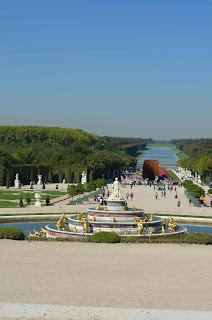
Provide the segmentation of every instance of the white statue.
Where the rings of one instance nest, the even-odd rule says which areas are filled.
[[[87,183],[87,177],[85,172],[84,170],[82,174],[81,177],[82,175],[81,180],[81,184],[83,184]]]
[[[109,196],[109,200],[122,200],[123,198],[121,194],[120,185],[120,184],[117,177],[116,177],[114,182],[112,186],[112,193],[110,197]]]

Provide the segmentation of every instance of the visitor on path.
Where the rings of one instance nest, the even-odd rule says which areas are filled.
[[[165,199],[166,197],[166,191],[165,189],[163,193],[164,197]]]
[[[133,194],[134,196],[133,192],[130,193],[131,199],[132,201],[133,199]]]
[[[212,209],[212,197],[210,200],[210,205]]]
[[[110,193],[111,192],[107,191],[107,195],[109,198]]]
[[[158,193],[156,191],[155,195],[156,201],[158,197]]]
[[[126,193],[126,197],[128,201],[129,195],[129,193]]]
[[[162,189],[161,194],[162,198],[164,194],[163,190]]]
[[[177,195],[177,191],[175,191],[175,198],[176,200],[178,196]]]
[[[180,207],[180,203],[181,203],[179,199],[177,202],[177,206]]]
[[[189,206],[191,206],[191,202],[192,202],[190,197],[189,200]]]
[[[100,199],[99,203],[100,201],[100,205],[103,205],[103,199],[101,195]]]

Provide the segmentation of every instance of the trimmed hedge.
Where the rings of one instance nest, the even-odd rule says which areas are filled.
[[[88,242],[101,243],[119,243],[121,240],[120,236],[113,232],[98,232],[91,236],[87,239]]]
[[[6,228],[1,228],[0,231],[0,239],[5,239],[20,240],[24,240],[25,238],[24,234],[22,230],[18,228],[8,227],[4,227]]]
[[[127,241],[130,243],[180,243],[178,242],[193,244],[198,244],[211,245],[212,243],[212,235],[207,233],[192,233],[182,237],[174,235],[168,235],[167,237],[163,237],[151,238],[150,239],[146,238],[145,239],[134,237],[132,236],[127,238]],[[126,238],[125,237],[121,237],[121,242],[126,242]]]
[[[211,187],[208,191],[209,194],[212,194],[212,190]]]
[[[195,184],[191,181],[189,180],[185,180],[183,183],[184,188],[193,196],[197,199],[198,199],[202,196],[205,196],[205,192],[204,189]]]

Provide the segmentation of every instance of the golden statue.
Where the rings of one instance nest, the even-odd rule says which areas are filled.
[[[57,229],[61,231],[65,231],[69,229],[68,228],[66,222],[68,219],[65,215],[65,213],[63,213],[62,217],[59,219],[56,225]]]
[[[89,233],[89,222],[87,221],[84,222],[83,230],[85,233]]]
[[[129,235],[131,233],[127,231],[127,230],[126,228],[124,232],[125,235]]]
[[[138,221],[135,216],[133,219],[133,222],[138,222]]]
[[[132,209],[132,211],[137,211],[137,210],[133,204]]]
[[[112,221],[113,222],[117,222],[117,219],[116,221],[115,216]]]
[[[155,232],[154,228],[152,227],[149,232],[150,234],[154,234]]]
[[[89,220],[92,221],[96,221],[96,217],[94,215],[92,219]]]
[[[100,206],[99,203],[95,209],[96,210],[100,210]]]
[[[103,211],[108,211],[108,209],[106,205]]]
[[[97,233],[101,232],[101,229],[99,229],[95,232]]]
[[[145,222],[148,220],[146,213],[143,220],[140,221]]]
[[[114,233],[114,231],[112,227],[110,232]]]
[[[123,206],[123,207],[121,211],[127,211],[129,209],[127,205]]]
[[[165,226],[163,224],[161,231],[161,233],[166,233]]]
[[[80,220],[85,217],[83,213],[81,213],[83,212],[79,213],[76,219],[79,220]]]
[[[78,229],[74,226],[72,230],[72,232],[78,232]]]
[[[48,232],[44,229],[42,227],[40,232],[39,232],[34,229],[34,234],[30,232],[29,233],[29,237],[39,238],[42,237],[46,237],[46,232]]]
[[[174,222],[174,219],[170,217],[169,216],[169,221],[168,230],[170,233],[175,232],[179,229],[179,226],[175,220]]]
[[[142,220],[140,220],[137,224],[137,233],[139,234],[143,234],[144,228],[143,227]]]
[[[154,221],[154,218],[152,214],[151,213],[149,220],[150,221]]]

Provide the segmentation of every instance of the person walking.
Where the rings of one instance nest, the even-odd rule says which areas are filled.
[[[177,206],[180,207],[180,203],[181,203],[179,199],[177,202]]]
[[[128,201],[129,195],[129,193],[126,193],[126,197]]]
[[[189,200],[189,208],[191,206],[191,202],[192,202],[190,197]]]
[[[164,197],[165,199],[166,197],[166,191],[165,189],[163,193]]]
[[[158,197],[158,193],[156,191],[155,195],[156,201]]]
[[[133,194],[134,196],[133,192],[130,193],[131,199],[132,201],[133,199]]]

